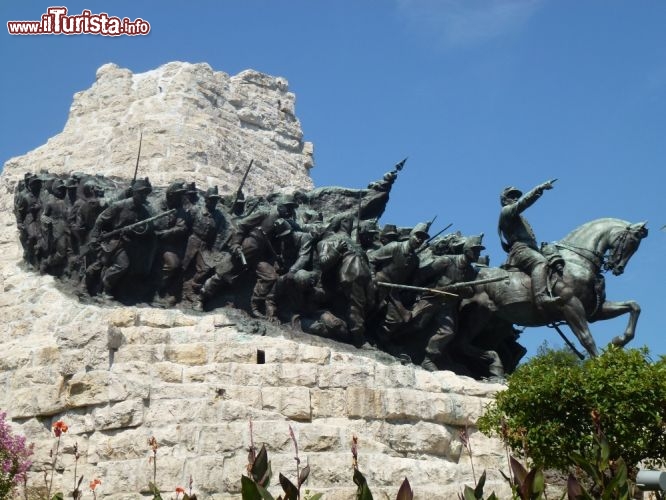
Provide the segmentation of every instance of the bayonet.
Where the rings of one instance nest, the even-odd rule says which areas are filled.
[[[232,204],[232,208],[235,206],[239,199],[242,195],[242,190],[246,181],[248,175],[251,168],[253,164],[254,159],[251,159],[249,164],[243,176],[239,186],[236,192],[235,199],[234,199]]]
[[[138,172],[139,163],[141,151],[142,141],[142,129],[140,132],[140,140],[138,152],[136,162],[134,174],[131,184],[131,187],[133,187],[136,181]]]

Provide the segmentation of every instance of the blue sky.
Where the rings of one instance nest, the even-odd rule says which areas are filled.
[[[609,300],[637,300],[643,309],[633,346],[647,345],[654,355],[666,355],[666,329],[663,325],[666,245],[664,187],[666,176],[666,2],[659,0],[630,1],[598,0],[476,0],[202,1],[74,1],[57,3],[77,14],[84,10],[151,22],[150,35],[117,38],[88,35],[10,36],[4,29],[0,39],[3,73],[1,80],[0,163],[37,147],[63,129],[73,94],[92,85],[97,67],[110,61],[139,73],[171,61],[207,62],[216,70],[234,74],[249,68],[287,78],[296,97],[296,110],[307,140],[314,142],[316,167],[311,172],[315,184],[364,187],[406,156],[410,157],[392,192],[389,207],[382,220],[406,226],[438,216],[435,231],[450,222],[463,233],[483,233],[492,264],[499,265],[505,257],[496,237],[499,191],[510,184],[526,189],[550,178],[560,179],[526,214],[541,241],[554,241],[585,221],[610,216],[635,222],[647,220],[650,233],[622,276],[606,278]],[[4,0],[0,6],[1,20],[40,20],[52,2]],[[520,339],[532,353],[545,340],[561,346],[557,333],[547,329],[528,329]],[[624,329],[626,317],[591,325],[600,346]]]

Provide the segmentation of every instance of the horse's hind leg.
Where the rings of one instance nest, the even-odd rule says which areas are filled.
[[[596,344],[590,332],[585,310],[580,300],[573,295],[561,308],[561,312],[572,331],[591,357],[597,356],[598,352]]]
[[[634,338],[636,326],[641,310],[639,304],[634,301],[625,301],[619,302],[605,301],[598,312],[591,321],[605,320],[614,318],[624,314],[629,313],[629,319],[625,331],[622,335],[617,336],[612,339],[612,344],[622,347]]]

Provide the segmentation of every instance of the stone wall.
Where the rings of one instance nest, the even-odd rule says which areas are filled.
[[[158,185],[183,176],[204,188],[209,185],[236,186],[242,171],[230,167],[242,156],[269,164],[271,174],[250,175],[248,193],[262,194],[269,185],[285,189],[312,188],[308,172],[311,148],[304,142],[284,80],[248,71],[231,78],[206,66],[172,63],[140,76],[110,65],[101,67],[94,87],[76,95],[65,130],[32,153],[6,162],[0,182],[0,328],[0,408],[8,412],[15,428],[35,444],[35,470],[48,469],[54,440],[50,425],[62,418],[71,428],[61,439],[61,457],[53,488],[71,492],[74,476],[73,444],[78,444],[77,473],[85,475],[84,486],[95,477],[103,479],[97,497],[116,500],[146,497],[153,472],[148,438],[157,438],[157,483],[169,499],[177,486],[186,486],[191,475],[198,498],[240,498],[240,476],[245,470],[252,420],[254,444],[266,444],[277,484],[278,471],[295,480],[295,461],[289,426],[294,430],[302,463],[311,465],[308,489],[326,492],[325,499],[354,499],[350,448],[353,434],[359,437],[359,465],[377,498],[394,498],[402,478],[408,477],[419,499],[455,498],[463,483],[472,484],[470,461],[459,440],[459,431],[469,425],[477,474],[487,467],[490,488],[507,495],[508,490],[497,469],[505,469],[505,456],[498,442],[474,431],[474,422],[500,386],[402,365],[389,356],[371,349],[358,349],[255,320],[237,311],[222,309],[207,314],[140,307],[103,307],[82,303],[60,292],[55,279],[24,270],[12,209],[14,182],[25,173],[45,167],[54,172],[78,171],[124,176],[134,167],[138,127],[143,125],[142,172]],[[30,485],[38,489],[44,482],[40,472],[30,475]],[[265,363],[258,364],[258,351],[264,351]]]

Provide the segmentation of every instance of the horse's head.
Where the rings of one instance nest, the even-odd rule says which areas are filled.
[[[605,270],[609,270],[616,276],[622,274],[629,260],[639,247],[641,240],[648,235],[648,230],[645,222],[628,225],[618,231],[617,235],[614,238],[608,251],[608,256],[603,266]]]

